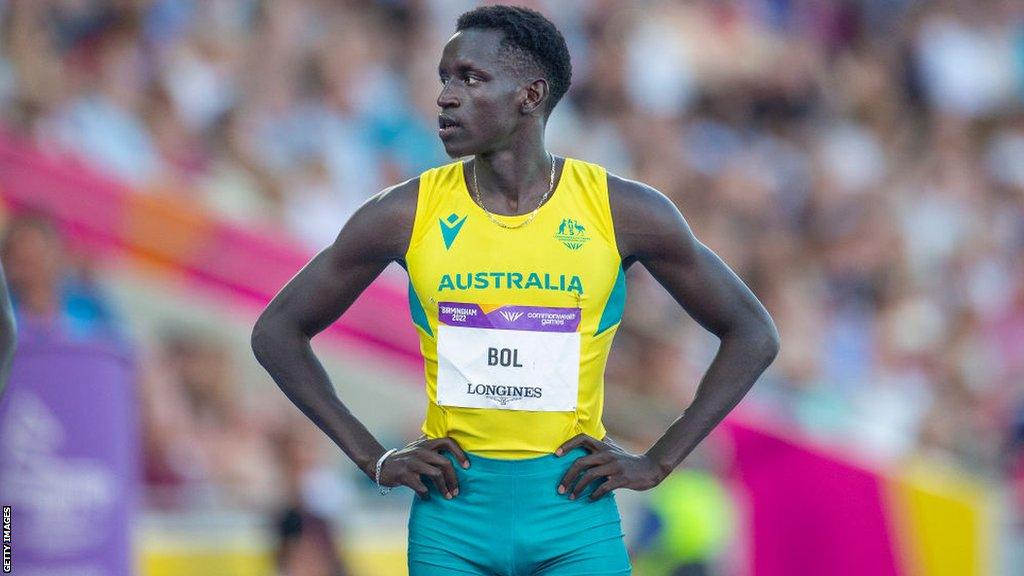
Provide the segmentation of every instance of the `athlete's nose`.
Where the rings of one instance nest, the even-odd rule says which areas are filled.
[[[450,88],[452,83],[449,79],[449,82],[445,83],[437,99],[437,104],[440,108],[445,109],[459,106],[459,101],[455,96]]]

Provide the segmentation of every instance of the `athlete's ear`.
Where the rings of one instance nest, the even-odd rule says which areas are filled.
[[[539,78],[534,80],[525,86],[525,92],[526,96],[522,104],[521,108],[523,115],[528,115],[542,109],[548,95],[548,85],[545,79]]]

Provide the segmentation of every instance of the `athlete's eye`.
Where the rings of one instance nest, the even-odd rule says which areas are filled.
[[[473,76],[466,76],[465,81],[467,85],[472,86],[477,84],[481,81],[479,79]]]

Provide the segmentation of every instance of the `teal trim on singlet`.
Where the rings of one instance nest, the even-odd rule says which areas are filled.
[[[410,311],[413,323],[420,328],[430,336],[434,336],[427,318],[426,313],[411,281],[408,283],[408,295]]]
[[[598,335],[617,324],[621,321],[624,310],[626,299],[626,280],[624,270],[620,266],[614,286],[603,311],[595,335]]]

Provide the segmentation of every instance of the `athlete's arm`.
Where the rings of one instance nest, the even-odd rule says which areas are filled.
[[[591,467],[577,484],[574,493],[577,497],[585,484],[601,476],[610,478],[591,495],[596,499],[608,491],[620,487],[647,489],[663,480],[737,404],[775,357],[779,347],[778,333],[769,314],[749,289],[723,261],[697,239],[675,205],[661,193],[647,185],[608,175],[609,192],[618,246],[625,268],[639,261],[697,322],[720,339],[718,352],[700,383],[693,402],[643,456],[630,458],[622,450],[588,437],[575,437],[561,447],[561,454],[581,444],[594,453],[578,459],[563,480],[563,487],[585,468]]]
[[[12,307],[6,282],[2,267],[0,267],[0,397],[2,397],[7,385],[8,377],[16,346],[16,329]]]
[[[371,478],[375,477],[375,464],[385,449],[339,399],[324,368],[312,351],[310,340],[339,318],[389,263],[403,259],[409,240],[415,215],[418,178],[378,193],[360,207],[344,226],[333,244],[315,256],[272,300],[256,322],[251,340],[255,356],[290,400],[338,445],[359,468]],[[429,492],[420,480],[419,474],[431,476],[442,494],[457,491],[457,478],[448,459],[436,452],[450,449],[465,465],[466,457],[454,441],[446,438],[416,441],[386,460],[387,466],[382,469],[382,485],[406,484],[422,495]]]

